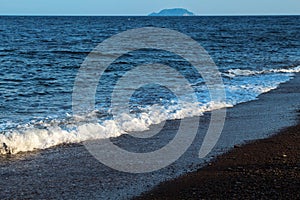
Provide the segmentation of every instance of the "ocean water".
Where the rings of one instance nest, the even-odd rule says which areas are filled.
[[[149,129],[151,125],[160,123],[164,121],[202,115],[208,111],[224,107],[232,107],[238,104],[258,99],[260,94],[276,89],[279,85],[292,79],[295,73],[300,72],[300,20],[300,16],[242,17],[119,17],[8,17],[1,16],[0,21],[0,130],[1,154],[25,152],[37,149],[43,149],[64,143],[75,143],[93,139],[116,137],[131,132],[137,132]],[[100,43],[114,35],[133,28],[154,27],[167,28],[178,31],[187,35],[199,43],[209,54],[216,64],[222,76],[227,99],[223,102],[215,102],[211,101],[205,82],[199,74],[191,73],[191,64],[182,58],[167,51],[151,49],[143,49],[134,51],[120,57],[111,64],[99,81],[96,94],[95,109],[83,117],[74,116],[72,112],[72,96],[75,79],[82,64],[91,51]],[[180,72],[189,83],[197,97],[197,101],[189,101],[179,102],[179,98],[168,89],[157,84],[143,86],[135,90],[128,102],[121,98],[116,103],[113,114],[110,95],[117,81],[126,73],[132,70],[135,65],[159,63],[167,65]],[[191,94],[186,91],[187,86],[178,84],[178,79],[169,76],[168,71],[162,71],[157,76],[173,83],[183,99]],[[119,88],[121,96],[133,86],[129,84]],[[137,73],[132,82],[144,79],[147,73],[141,75]],[[91,117],[96,117],[97,122],[90,122]],[[130,111],[130,116],[124,111],[128,107]]]

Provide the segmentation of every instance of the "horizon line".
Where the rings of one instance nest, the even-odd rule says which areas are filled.
[[[0,16],[25,16],[23,17],[30,16],[46,16],[69,17],[67,16],[73,17],[73,16],[77,17],[84,16],[82,17],[88,16],[86,17],[90,16],[97,17],[97,16],[102,17],[194,17],[217,16],[215,17],[222,16],[300,16],[300,14],[292,14],[284,13],[278,14],[273,13],[269,14],[199,14],[201,15],[196,14],[192,16],[148,16],[151,14],[147,15],[138,15],[132,14],[133,15],[114,14],[103,15],[101,14],[0,14]]]

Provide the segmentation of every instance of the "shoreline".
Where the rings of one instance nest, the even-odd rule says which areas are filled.
[[[227,153],[221,155],[204,167],[195,172],[191,172],[173,180],[162,183],[149,192],[144,193],[140,196],[134,199],[138,200],[141,199],[145,200],[152,199],[262,199],[266,198],[271,199],[300,199],[300,130],[300,121],[298,125],[286,128],[276,135],[269,138],[254,141],[238,147],[238,145]]]
[[[205,166],[200,167],[195,171],[184,174],[176,178],[162,182],[150,190],[142,193],[141,195],[133,197],[134,200],[175,199],[278,199],[300,199],[300,192],[300,109],[299,104],[294,109],[285,112],[293,112],[295,116],[295,123],[288,126],[271,131],[267,137],[253,140],[247,140],[243,143],[234,145],[224,153],[217,156],[205,163]],[[282,84],[276,89],[268,93],[260,95],[257,102],[272,98],[272,94],[280,93],[286,94],[300,93],[300,86],[296,86],[300,83],[299,74],[295,74],[295,78],[290,81]],[[246,108],[248,104],[252,104],[252,101],[236,105]],[[234,108],[229,110],[227,117],[231,116],[230,111],[235,110]],[[274,120],[268,120],[272,123],[279,122]],[[287,116],[282,116],[283,121]],[[268,122],[266,119],[262,124]],[[242,122],[241,126],[246,125]]]
[[[198,159],[198,153],[211,118],[209,113],[199,118],[197,117],[189,119],[191,125],[200,121],[198,133],[193,143],[187,151],[176,162],[165,168],[154,172],[142,174],[132,174],[116,171],[104,165],[94,158],[82,144],[64,145],[40,151],[4,157],[0,157],[0,185],[1,183],[0,191],[3,199],[55,199],[59,198],[74,199],[129,199],[139,195],[144,192],[149,191],[161,183],[167,181],[196,170],[203,167],[217,156],[222,155],[236,145],[240,145],[252,141],[268,137],[276,133],[283,128],[297,124],[297,111],[300,107],[300,75],[296,74],[294,79],[288,82],[282,84],[276,89],[270,92],[260,95],[258,100],[239,104],[232,108],[227,109],[227,116],[223,132],[217,144],[211,153],[204,159]],[[132,140],[125,135],[112,140],[125,149],[133,151],[142,152],[160,148],[169,142],[175,136],[180,120],[173,120],[166,123],[164,128],[160,134],[148,140],[144,140],[136,145],[137,140]]]

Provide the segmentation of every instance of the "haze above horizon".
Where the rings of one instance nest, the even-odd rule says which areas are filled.
[[[184,0],[186,1],[178,0],[128,0],[124,1],[116,0],[55,0],[48,1],[44,0],[9,0],[11,1],[4,0],[0,0],[1,7],[0,8],[0,15],[90,15],[109,16],[113,15],[122,16],[130,16],[139,15],[144,16],[154,12],[158,12],[163,9],[172,8],[184,8],[198,15],[277,15],[300,15],[300,1],[294,0],[254,0],[245,2],[240,0],[202,0],[198,1],[194,0]]]

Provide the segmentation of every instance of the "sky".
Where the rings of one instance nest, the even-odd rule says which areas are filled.
[[[146,15],[152,12],[157,12],[166,8],[185,8],[198,15],[279,15],[283,14],[290,15],[300,15],[300,0],[0,0],[0,15]]]

